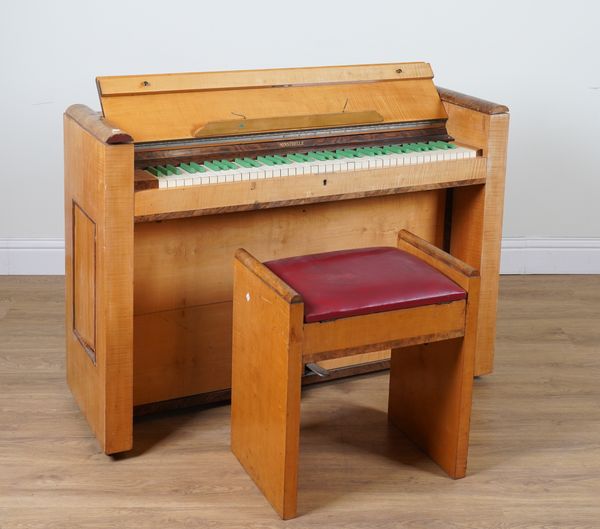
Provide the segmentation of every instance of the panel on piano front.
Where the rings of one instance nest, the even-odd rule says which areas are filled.
[[[403,227],[440,246],[442,241],[445,197],[443,189],[429,191],[286,207],[135,224],[134,365],[134,401],[137,405],[230,388],[230,357],[232,270],[232,256],[237,248],[245,247],[261,260],[339,249],[381,245],[395,245],[398,231]]]

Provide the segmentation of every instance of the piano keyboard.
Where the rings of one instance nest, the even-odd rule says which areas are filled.
[[[419,143],[339,149],[280,155],[267,155],[254,158],[237,158],[233,160],[216,160],[199,164],[192,162],[176,165],[154,166],[144,169],[159,179],[159,188],[170,188],[184,186],[215,184],[310,174],[325,174],[335,172],[343,172],[421,164],[435,162],[476,157],[476,150],[458,146],[438,140],[426,143]]]

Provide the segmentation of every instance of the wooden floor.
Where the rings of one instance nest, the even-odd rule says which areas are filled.
[[[127,456],[112,459],[101,454],[64,381],[63,293],[61,277],[0,277],[0,528],[203,528],[220,529],[288,527],[457,529],[472,528],[600,528],[600,277],[502,277],[496,367],[495,374],[476,380],[468,477],[454,482],[386,423],[387,373],[369,375],[307,388],[303,394],[299,518],[281,523],[229,451],[229,406],[190,410],[139,419],[134,428],[135,450]]]

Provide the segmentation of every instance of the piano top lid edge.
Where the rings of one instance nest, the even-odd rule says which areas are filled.
[[[132,136],[123,130],[115,126],[105,119],[102,113],[95,111],[83,104],[74,104],[65,109],[64,116],[76,122],[85,130],[94,136],[100,141],[109,145],[128,144],[134,141]]]
[[[438,86],[435,86],[442,100],[443,101],[449,103],[482,113],[491,115],[509,113],[509,109],[506,105],[493,102],[483,99],[446,88]]]
[[[404,63],[363,64],[359,65],[311,67],[221,71],[117,76],[98,76],[96,82],[100,98],[127,95],[136,95],[205,90],[223,90],[333,84],[358,83],[391,80],[416,79],[433,79],[433,74],[430,64],[425,62],[410,62]]]

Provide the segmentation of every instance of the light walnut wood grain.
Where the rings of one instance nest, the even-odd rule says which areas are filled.
[[[395,246],[398,230],[405,228],[432,242],[441,244],[443,211],[445,200],[442,190],[419,193],[282,208],[224,215],[215,215],[135,225],[135,313],[139,314],[226,301],[231,299],[232,285],[231,260],[237,248],[244,247],[262,261],[287,257],[294,255],[365,246]]]
[[[334,370],[350,366],[356,366],[372,364],[376,364],[382,362],[389,362],[390,356],[390,350],[381,350],[368,353],[353,355],[332,359],[319,361],[318,365],[326,369],[334,371]],[[387,363],[384,368],[390,368]]]
[[[107,145],[67,114],[64,122],[65,144],[65,231],[67,380],[72,391],[105,453],[114,453],[130,449],[132,445],[133,302],[133,145]],[[86,336],[94,332],[94,363],[76,333],[73,320],[74,314],[84,318],[84,326],[80,328]],[[83,294],[72,289],[89,282],[92,267],[95,275],[93,298],[90,284],[86,288],[91,291]],[[86,276],[73,282],[74,274],[80,274],[81,259],[88,259]],[[92,252],[91,226],[82,222],[94,222],[96,252]],[[83,221],[82,213],[72,211],[75,204],[89,220]],[[88,234],[82,238],[79,230],[87,225]],[[81,219],[77,226],[73,226],[73,218]],[[90,327],[93,312],[94,330]],[[73,248],[73,242],[82,246]],[[79,301],[83,303],[82,307],[76,306]]]
[[[270,278],[264,265],[262,273],[247,253],[237,252],[234,273],[231,422],[231,449],[282,519],[295,518],[297,507],[297,490],[302,362],[302,335],[304,306],[298,299],[290,300],[276,290],[277,280],[269,284],[264,280]]]
[[[134,369],[133,378],[134,398],[133,402],[135,406],[229,389],[231,385],[231,301],[149,313],[134,316]]]
[[[182,91],[175,93],[161,92],[144,94],[101,96],[104,115],[114,125],[128,131],[136,143],[143,142],[192,138],[198,130],[216,123],[244,120],[263,120],[291,118],[287,130],[297,130],[294,125],[298,116],[323,115],[344,113],[376,112],[378,116],[377,123],[395,123],[414,122],[448,118],[431,78],[395,80],[371,80],[367,82],[323,83],[223,89]],[[273,130],[281,130],[283,126],[279,122]],[[239,133],[245,134],[244,128],[240,128]]]
[[[454,189],[454,198],[451,245],[451,253],[479,270],[481,275],[480,307],[475,366],[475,375],[481,375],[491,372],[493,368],[499,265],[503,215],[509,114],[505,113],[491,115],[451,103],[444,102],[449,115],[448,132],[458,140],[482,149],[486,160],[486,186],[458,189]]]
[[[466,311],[463,316],[464,337],[458,339],[421,344],[403,348],[393,348],[391,354],[390,385],[388,411],[390,420],[445,470],[448,475],[456,479],[466,475],[472,400],[473,373],[477,338],[477,326],[480,277],[464,275],[468,294]]]
[[[167,74],[134,75],[124,76],[105,76],[97,78],[99,92],[101,96],[201,90],[214,90],[268,87],[287,85],[346,83],[419,78],[429,79],[434,76],[429,64],[421,62],[399,63],[335,66],[225,71]]]
[[[262,260],[274,259],[293,255],[364,246],[395,245],[398,231],[404,227],[437,244],[441,244],[444,197],[442,190],[430,192],[265,210],[224,215],[213,215],[155,223],[135,224],[135,386],[136,405],[229,388],[229,376],[231,323],[230,304],[232,289],[231,260],[237,248],[246,247]],[[357,364],[386,358],[386,353],[374,356],[370,353],[352,361]],[[349,363],[341,360],[328,365],[337,367]],[[208,316],[212,306],[214,313]]]
[[[447,118],[438,93],[431,80],[433,76],[430,66],[425,63],[391,64],[243,71],[112,77],[101,77],[97,80],[104,116],[113,123],[131,133],[137,142],[190,138],[197,136],[220,136],[226,131],[244,134],[252,131],[297,130],[307,127],[297,123],[299,117],[314,121],[311,116],[322,116],[324,126],[328,116],[367,113],[375,115],[375,122],[400,122]],[[263,123],[258,128],[252,123]]]
[[[431,342],[462,336],[464,328],[465,301],[457,301],[447,304],[432,305],[394,311],[389,311],[308,324],[304,325],[304,337],[303,358],[306,363],[351,355],[353,352],[368,351],[376,351],[392,347],[401,347],[418,343]]]
[[[418,237],[406,230],[400,230],[398,237],[398,248],[417,257],[422,261],[433,267],[451,279],[465,290],[469,289],[469,281],[471,277],[479,276],[479,272],[469,265],[463,262],[427,241]]]
[[[290,286],[248,252],[243,249],[238,249],[234,255],[235,262],[241,264],[269,286],[282,298],[289,303],[302,302],[302,296]]]

